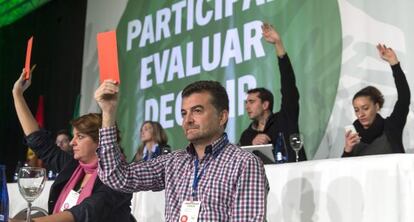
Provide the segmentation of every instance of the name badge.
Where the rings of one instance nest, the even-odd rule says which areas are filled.
[[[180,213],[180,217],[179,222],[196,222],[198,221],[198,217],[201,205],[201,202],[199,201],[184,201],[181,207]]]
[[[76,192],[73,190],[72,189],[66,198],[60,209],[61,212],[67,209],[69,209],[76,205],[80,194]]]

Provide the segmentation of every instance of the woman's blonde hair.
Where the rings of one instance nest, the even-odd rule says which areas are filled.
[[[141,124],[140,133],[145,124],[150,124],[152,127],[152,137],[155,142],[156,143],[161,147],[166,146],[168,142],[168,138],[166,133],[160,123],[153,121],[144,121],[142,125]],[[145,145],[145,143],[141,143],[138,148],[136,156],[142,157],[143,156],[143,152]]]

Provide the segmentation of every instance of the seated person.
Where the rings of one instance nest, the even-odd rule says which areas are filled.
[[[141,143],[138,148],[137,152],[134,157],[134,161],[138,161],[142,160],[146,161],[157,157],[157,156],[171,152],[170,148],[167,144],[168,138],[162,126],[158,122],[150,121],[145,121],[142,125],[140,131],[140,135]]]
[[[71,136],[67,130],[63,129],[61,130],[59,130],[56,135],[56,145],[62,150],[69,153],[73,153],[73,150],[70,144]]]
[[[274,45],[279,62],[279,67],[281,78],[281,94],[282,98],[280,111],[273,114],[273,94],[268,90],[264,88],[260,88],[250,89],[247,93],[246,105],[246,110],[250,119],[253,120],[247,129],[245,129],[240,138],[239,143],[240,146],[266,144],[271,143],[275,146],[278,134],[282,132],[286,143],[288,154],[288,162],[296,162],[296,154],[288,142],[290,134],[299,132],[298,122],[299,114],[299,93],[295,83],[295,78],[293,69],[288,56],[286,52],[279,34],[276,31],[270,24],[265,23],[262,27],[263,37],[266,41]],[[299,152],[299,161],[306,160],[306,155],[303,148]]]
[[[384,119],[379,113],[384,103],[384,98],[380,91],[373,86],[369,86],[361,90],[354,95],[352,102],[357,119],[353,124],[357,133],[348,130],[345,134],[345,147],[342,157],[358,156],[379,154],[398,153],[405,153],[402,140],[403,131],[409,110],[410,98],[410,90],[404,73],[401,68],[397,57],[394,51],[384,45],[378,44],[377,47],[380,57],[389,63],[391,67],[398,94],[398,99],[390,116]]]
[[[42,160],[38,158],[38,157],[34,151],[29,147],[28,147],[26,155],[26,161],[25,165],[29,166],[30,167],[45,167]]]
[[[13,86],[13,95],[16,111],[21,125],[26,136],[26,144],[31,147],[38,156],[51,168],[56,172],[60,172],[53,184],[50,191],[48,206],[50,215],[45,217],[36,218],[31,221],[88,221],[92,222],[109,221],[126,222],[135,220],[132,216],[130,207],[132,195],[115,191],[103,184],[97,175],[98,159],[96,152],[98,146],[99,128],[103,122],[100,114],[87,114],[71,121],[74,137],[71,142],[71,146],[73,146],[73,155],[72,155],[57,148],[55,141],[50,132],[40,129],[35,119],[29,109],[23,95],[24,91],[31,85],[31,79],[24,80],[25,70]],[[77,201],[70,201],[69,196],[77,196]]]

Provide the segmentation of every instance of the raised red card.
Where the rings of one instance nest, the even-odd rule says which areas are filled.
[[[100,82],[103,82],[105,80],[110,79],[120,82],[118,64],[117,44],[116,37],[116,33],[117,32],[113,31],[98,33],[97,38],[98,59],[100,74]]]

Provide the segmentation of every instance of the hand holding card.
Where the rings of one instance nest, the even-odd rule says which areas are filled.
[[[30,36],[32,37],[28,40],[26,53],[25,66],[25,75],[24,79],[27,80],[30,78],[31,70],[30,71],[31,54],[33,42],[33,36]]]

